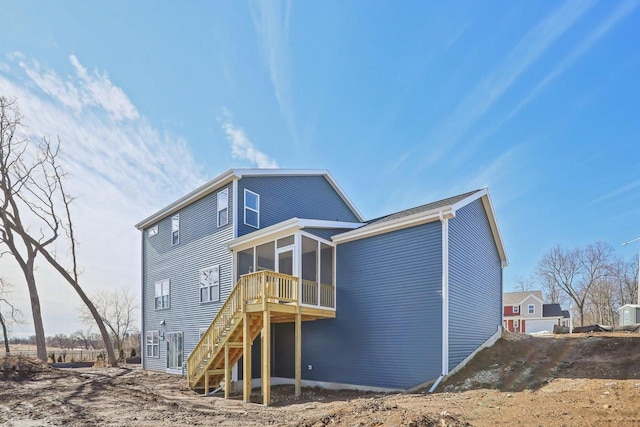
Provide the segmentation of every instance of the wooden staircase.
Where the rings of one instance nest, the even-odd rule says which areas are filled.
[[[203,388],[207,395],[211,384],[216,387],[224,381],[225,398],[229,396],[231,380],[231,368],[244,354],[248,356],[250,369],[250,346],[263,329],[265,323],[270,323],[271,313],[270,307],[277,303],[286,312],[300,312],[298,305],[298,281],[296,277],[270,271],[262,271],[242,276],[215,318],[190,355],[187,361],[187,368],[189,387],[193,389]]]

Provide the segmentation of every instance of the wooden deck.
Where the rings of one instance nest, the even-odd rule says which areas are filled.
[[[335,318],[336,311],[331,307],[301,305],[300,300],[314,300],[305,291],[305,286],[301,287],[296,277],[270,271],[262,271],[242,276],[227,300],[188,358],[187,367],[189,386],[193,389],[203,388],[207,395],[212,385],[216,387],[221,383],[225,392],[225,398],[229,397],[231,385],[231,368],[243,357],[243,400],[249,403],[251,390],[251,348],[257,336],[261,334],[261,371],[263,403],[267,406],[270,402],[271,343],[271,323],[295,323],[295,393],[298,397],[301,392],[301,322],[320,319]],[[321,300],[334,305],[333,289],[331,286],[331,298],[325,285],[320,285]]]

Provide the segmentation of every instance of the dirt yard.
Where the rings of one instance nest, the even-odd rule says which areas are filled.
[[[112,368],[59,369],[24,358],[0,359],[0,425],[13,426],[84,425],[125,426],[224,425],[373,426],[383,425],[432,426],[495,425],[640,425],[640,335],[620,333],[546,337],[532,337],[509,333],[493,347],[482,352],[462,371],[439,386],[436,394],[378,394],[304,389],[301,400],[294,400],[291,386],[272,387],[273,407],[241,403],[238,396],[231,400],[214,397],[200,397],[187,389],[185,379],[160,373],[146,372],[134,367]]]

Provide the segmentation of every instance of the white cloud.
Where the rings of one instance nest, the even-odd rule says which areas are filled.
[[[242,128],[236,126],[230,121],[228,113],[225,112],[225,119],[222,125],[222,127],[231,146],[232,153],[232,157],[238,159],[248,161],[259,168],[278,168],[277,162],[266,154],[258,150],[247,136]]]
[[[286,122],[293,141],[298,143],[297,129],[295,123],[295,115],[293,105],[293,96],[291,88],[291,84],[293,77],[291,69],[291,61],[289,51],[289,25],[291,13],[291,1],[283,2],[274,0],[272,1],[259,1],[250,3],[252,16],[261,53],[266,63],[281,113]]]
[[[18,54],[9,55],[8,66],[0,69],[0,94],[11,98],[16,97],[31,137],[37,138],[47,135],[61,139],[61,159],[68,174],[68,191],[77,198],[72,207],[77,235],[80,241],[79,255],[84,271],[81,281],[88,292],[101,288],[128,287],[138,294],[140,286],[140,236],[134,224],[201,184],[206,178],[183,139],[157,130],[141,117],[122,89],[114,85],[104,74],[97,71],[89,74],[73,55],[70,60],[76,71],[75,75],[62,77],[54,71]],[[76,311],[80,303],[71,288],[43,267],[38,272],[46,333],[69,332],[79,328]],[[0,263],[3,276],[8,276],[15,285],[16,296],[20,298],[27,320],[30,312],[22,278],[13,260],[4,256]]]
[[[116,120],[130,119],[135,120],[139,118],[138,112],[121,88],[113,85],[106,73],[102,74],[96,70],[91,74],[83,67],[75,56],[71,55],[69,59],[76,73],[76,78],[63,79],[54,71],[42,66],[35,60],[29,61],[20,52],[9,55],[10,59],[17,59],[20,66],[35,85],[42,91],[67,107],[77,112],[86,107],[98,107],[109,114]]]
[[[463,138],[464,136],[509,89],[520,76],[547,51],[554,42],[576,23],[583,14],[593,6],[594,2],[590,1],[567,1],[553,13],[537,25],[524,36],[507,56],[487,75],[480,82],[458,105],[452,114],[443,121],[426,140],[434,144],[427,160],[426,167],[435,163]]]

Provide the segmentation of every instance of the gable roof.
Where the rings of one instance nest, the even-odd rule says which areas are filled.
[[[333,236],[331,240],[337,243],[344,243],[401,229],[439,220],[455,218],[456,211],[478,199],[482,201],[503,267],[508,266],[508,260],[497,224],[489,194],[488,189],[483,188],[404,210],[368,221],[365,225],[357,229]]]
[[[364,222],[362,215],[348,198],[328,171],[323,169],[240,169],[236,168],[227,170],[194,190],[146,218],[134,226],[138,229],[141,230],[168,216],[172,215],[188,205],[211,193],[234,180],[244,177],[267,176],[323,176],[359,220]]]
[[[543,317],[563,317],[563,312],[560,306],[560,304],[555,303],[552,303],[548,304],[543,304]]]
[[[543,297],[542,296],[542,292],[538,290],[539,291],[515,292],[503,293],[503,305],[506,306],[520,305],[522,303],[531,296],[533,296],[539,300],[544,303]]]

